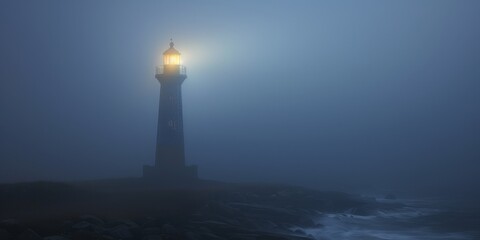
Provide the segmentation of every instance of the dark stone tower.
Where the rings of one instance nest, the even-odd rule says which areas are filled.
[[[174,47],[174,43],[170,41],[170,48],[163,53],[163,66],[157,67],[155,77],[160,83],[160,97],[158,122],[155,166],[144,166],[143,174],[145,178],[181,182],[197,179],[197,170],[196,166],[185,166],[184,141],[182,107],[181,85],[187,77],[185,67],[181,65],[180,54]]]

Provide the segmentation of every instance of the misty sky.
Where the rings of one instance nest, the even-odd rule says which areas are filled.
[[[182,54],[188,77],[183,86],[184,124],[187,162],[199,165],[200,177],[231,181],[276,181],[311,186],[365,184],[413,185],[422,187],[461,186],[480,180],[480,2],[463,0],[399,1],[111,1],[4,1],[0,1],[0,182],[35,180],[65,180],[141,176],[142,165],[154,163],[159,90],[159,83],[154,77],[155,68],[171,37]]]

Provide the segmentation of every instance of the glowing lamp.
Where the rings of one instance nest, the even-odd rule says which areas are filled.
[[[166,50],[163,54],[163,64],[167,66],[168,65],[180,65],[181,63],[181,55],[179,51],[174,48],[174,43],[172,42],[170,42],[170,48]]]
[[[186,68],[182,65],[181,56],[180,52],[176,49],[174,48],[174,44],[171,38],[170,46],[163,54],[163,65],[157,67],[156,70],[156,74],[159,75],[186,75]]]

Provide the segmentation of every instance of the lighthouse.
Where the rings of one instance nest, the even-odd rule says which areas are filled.
[[[179,51],[175,49],[173,41],[171,40],[169,47],[163,54],[163,65],[157,67],[155,77],[160,82],[160,96],[158,116],[157,136],[155,162],[155,166],[144,166],[143,171],[144,178],[159,180],[168,182],[172,181],[177,182],[182,182],[197,179],[197,166],[186,166],[185,160],[184,139],[181,86],[187,77],[186,72],[186,67],[181,64],[181,55]]]

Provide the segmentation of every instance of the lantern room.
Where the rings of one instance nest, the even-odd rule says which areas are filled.
[[[170,48],[163,52],[163,65],[159,66],[157,66],[156,71],[156,75],[186,75],[186,68],[182,65],[180,52],[176,49],[174,48],[174,44],[172,40],[171,38],[170,43]]]
[[[163,54],[163,64],[166,65],[180,65],[181,63],[181,55],[179,51],[174,48],[174,44],[172,40],[170,43],[170,48],[166,50]]]

